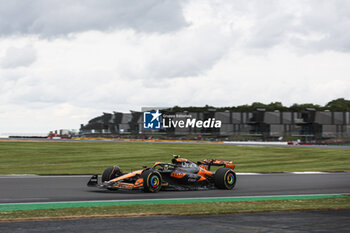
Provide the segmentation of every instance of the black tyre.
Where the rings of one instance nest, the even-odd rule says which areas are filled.
[[[121,170],[120,170],[119,166],[115,165],[117,166],[110,167],[106,169],[105,170],[102,174],[102,182],[108,181],[118,177],[119,176],[123,175],[122,174]]]
[[[152,170],[145,170],[141,175],[143,179],[143,183],[144,191],[147,192],[153,192],[153,193],[157,192],[161,189],[162,185],[162,178],[160,173],[156,171]]]
[[[233,170],[229,168],[219,168],[215,173],[215,184],[218,188],[222,189],[226,189],[230,190],[235,186],[236,182],[236,175],[234,171],[233,173]]]

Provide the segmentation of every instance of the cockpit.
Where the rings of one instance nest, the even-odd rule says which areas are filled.
[[[198,165],[191,161],[183,161],[176,164],[179,166],[182,167],[198,167]]]

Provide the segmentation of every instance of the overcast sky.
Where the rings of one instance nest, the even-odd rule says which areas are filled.
[[[278,101],[288,106],[294,103],[309,103],[324,104],[336,98],[350,98],[350,0],[277,1],[196,0],[183,1],[167,0],[72,0],[10,0],[0,0],[0,134],[11,132],[46,132],[57,129],[78,129],[80,125],[104,112],[138,110],[146,106],[202,106],[206,104],[217,106],[233,106],[258,102],[268,103]]]

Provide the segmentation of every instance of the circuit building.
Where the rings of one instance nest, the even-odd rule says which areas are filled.
[[[129,135],[162,135],[169,136],[204,135],[220,137],[235,136],[253,136],[265,138],[274,138],[291,136],[315,138],[315,139],[326,138],[339,138],[350,137],[350,112],[315,111],[314,109],[308,108],[301,112],[294,112],[266,111],[264,109],[259,108],[251,112],[229,112],[231,111],[220,112],[213,109],[203,112],[170,112],[165,110],[161,110],[162,116],[171,116],[171,121],[180,120],[187,122],[193,122],[193,119],[204,121],[214,119],[221,122],[220,127],[196,127],[197,125],[191,124],[187,127],[171,126],[163,127],[160,129],[143,129],[143,113],[135,111],[128,113],[115,112],[111,113],[106,113],[91,120],[86,124],[80,126],[80,136],[100,136],[121,137]]]

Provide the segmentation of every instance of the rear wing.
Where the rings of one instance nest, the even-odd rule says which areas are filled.
[[[223,167],[234,169],[235,167],[235,166],[232,161],[226,160],[209,159],[206,159],[197,163],[200,165],[206,165],[208,170],[210,170],[210,167],[213,166],[225,166]]]

